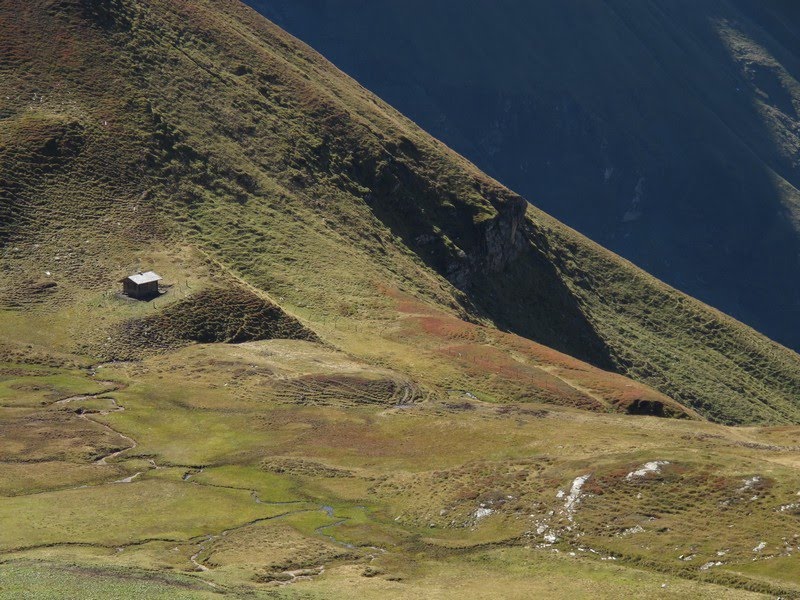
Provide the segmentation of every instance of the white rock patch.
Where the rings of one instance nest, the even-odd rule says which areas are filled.
[[[553,532],[549,532],[544,535],[544,540],[549,543],[552,544],[556,543],[559,539],[557,535]]]
[[[743,486],[739,490],[739,492],[743,492],[751,489],[763,479],[759,476],[755,476],[750,478],[743,480]]]
[[[494,511],[490,508],[480,507],[475,511],[474,516],[475,520],[479,520],[491,515]]]
[[[574,521],[574,515],[583,496],[582,488],[591,475],[590,473],[576,478],[572,481],[568,494],[565,490],[558,490],[556,498],[564,501],[563,507],[558,510],[558,517],[555,510],[549,510],[542,520],[534,522],[535,528],[535,534],[541,536],[545,543],[536,547],[546,547],[556,543],[560,540],[560,535],[565,531],[572,531],[572,526],[558,527],[552,525],[551,519],[564,517],[572,524]],[[535,518],[536,514],[531,514],[530,517]]]
[[[617,533],[618,537],[623,537],[640,533],[642,533],[646,530],[640,525],[636,525],[636,526],[626,529],[622,531],[618,534]]]
[[[671,464],[667,461],[652,461],[646,463],[636,470],[626,475],[626,480],[632,480],[645,477],[651,473],[660,473],[661,467]]]
[[[582,495],[582,488],[591,475],[587,473],[587,475],[577,477],[573,480],[570,491],[566,498],[564,505],[564,511],[566,514],[569,521],[573,521],[574,514],[581,499]]]

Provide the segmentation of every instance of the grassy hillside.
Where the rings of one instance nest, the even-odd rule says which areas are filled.
[[[234,0],[39,0],[0,6],[0,417],[0,597],[64,595],[206,597],[208,592],[236,597],[459,597],[468,589],[477,597],[545,595],[568,588],[579,597],[595,594],[735,598],[800,593],[795,562],[797,426],[800,416],[800,357],[741,324],[673,290],[537,210],[434,139],[295,40]],[[119,295],[120,276],[150,268],[163,275],[166,293],[149,303]],[[732,428],[711,421],[759,426]]]
[[[676,287],[732,315],[795,350],[800,349],[800,191],[800,42],[800,16],[794,2],[781,0],[605,0],[588,3],[581,0],[510,0],[500,4],[491,0],[411,0],[389,4],[327,0],[247,0],[248,4],[314,47],[334,63],[426,129],[542,209]]]
[[[388,290],[396,289],[461,319],[500,327],[606,369],[629,375],[709,417],[724,422],[792,422],[800,419],[798,357],[735,322],[675,292],[540,213],[431,138],[296,41],[237,4],[199,5],[188,17],[182,4],[133,2],[64,2],[17,8],[4,25],[2,175],[8,200],[3,202],[3,270],[0,297],[17,332],[45,317],[62,333],[58,347],[67,353],[105,342],[117,319],[145,309],[102,300],[116,288],[115,279],[140,267],[159,266],[178,287],[160,306],[225,277],[244,280],[302,319],[323,338],[357,353],[369,337],[388,338],[398,314]]]

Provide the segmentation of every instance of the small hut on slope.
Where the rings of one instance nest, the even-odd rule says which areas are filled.
[[[119,281],[123,284],[123,293],[132,298],[143,300],[154,298],[160,294],[159,283],[163,278],[151,270],[147,272],[140,272],[126,277]]]

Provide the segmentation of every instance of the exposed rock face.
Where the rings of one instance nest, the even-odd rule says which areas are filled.
[[[492,202],[498,212],[496,216],[476,224],[478,243],[468,252],[457,253],[455,259],[448,266],[445,275],[452,283],[461,289],[468,289],[473,285],[475,276],[502,272],[523,250],[526,242],[523,230],[527,202],[523,198],[515,196],[508,196],[501,202]]]
[[[351,175],[357,184],[368,191],[364,198],[379,218],[386,223],[429,263],[459,289],[468,291],[478,273],[484,275],[503,271],[511,261],[518,257],[526,243],[522,231],[528,204],[525,199],[504,189],[486,177],[476,175],[469,190],[461,188],[462,184],[453,186],[437,185],[437,181],[429,177],[430,164],[437,160],[426,148],[418,148],[410,140],[389,141],[384,147],[362,149]],[[485,212],[487,201],[496,214],[490,215]]]
[[[524,245],[524,237],[521,235],[527,203],[524,199],[518,196],[512,196],[501,206],[497,217],[481,225],[482,233],[482,252],[475,262],[477,268],[486,269],[493,272],[501,271],[508,263],[519,255]]]

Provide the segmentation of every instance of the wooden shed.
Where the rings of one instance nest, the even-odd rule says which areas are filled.
[[[163,279],[156,273],[152,271],[147,272],[140,272],[126,277],[119,281],[123,284],[123,293],[130,297],[138,299],[152,299],[160,294],[158,282]]]

